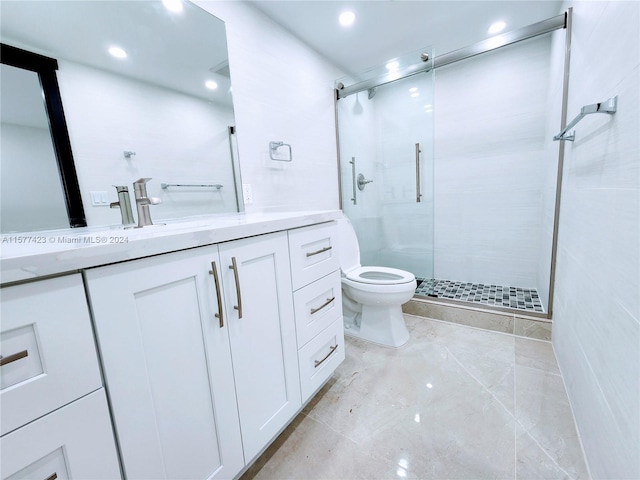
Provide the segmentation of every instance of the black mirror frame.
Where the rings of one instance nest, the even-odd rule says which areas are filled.
[[[57,60],[2,43],[0,43],[0,62],[5,64],[37,73],[42,87],[57,162],[64,193],[70,228],[83,227],[87,225],[74,161],[56,73],[58,66]]]

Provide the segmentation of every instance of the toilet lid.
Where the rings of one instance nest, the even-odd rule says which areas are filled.
[[[351,223],[347,217],[343,215],[341,219],[338,220],[339,242],[339,253],[340,267],[343,273],[347,273],[359,267],[360,267],[360,253],[358,241],[355,232]]]
[[[414,274],[403,270],[392,268],[377,266],[370,267],[362,267],[351,270],[347,273],[346,278],[353,281],[362,283],[383,285],[409,283],[415,280]]]

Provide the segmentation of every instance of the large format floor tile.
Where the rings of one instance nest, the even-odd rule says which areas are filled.
[[[405,315],[412,339],[400,349],[385,348],[347,337],[346,359],[330,380],[294,421],[244,475],[243,479],[386,479],[397,478],[434,479],[554,479],[589,478],[569,404],[550,343],[517,337],[424,318]]]

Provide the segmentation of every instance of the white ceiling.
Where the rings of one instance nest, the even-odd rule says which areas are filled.
[[[435,47],[435,56],[458,49],[490,37],[487,31],[492,22],[500,20],[507,22],[506,32],[561,14],[562,2],[549,0],[478,1],[434,0],[336,0],[305,0],[299,1],[263,0],[248,2],[299,38],[348,74],[356,74],[369,68],[383,64],[388,60],[430,46]],[[347,28],[341,26],[338,21],[339,14],[346,10],[351,10],[357,15],[354,24]]]

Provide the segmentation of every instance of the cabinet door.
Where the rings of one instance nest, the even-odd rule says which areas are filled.
[[[125,475],[132,479],[176,479],[231,478],[241,470],[244,464],[235,396],[227,325],[219,326],[215,281],[209,273],[214,262],[219,265],[216,247],[207,247],[94,269],[87,272],[88,289],[95,320],[99,346],[102,354],[106,384],[111,402],[117,435],[121,449]]]
[[[224,271],[224,283],[237,396],[245,457],[249,462],[288,423],[301,406],[301,398],[297,359],[297,349],[287,239],[286,233],[282,232],[220,244],[221,267]],[[231,269],[235,263],[235,271]]]

